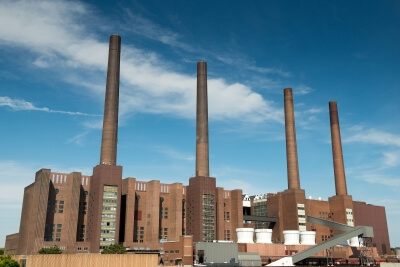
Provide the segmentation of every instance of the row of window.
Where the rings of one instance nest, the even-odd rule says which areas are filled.
[[[51,199],[48,203],[48,212],[59,213],[63,213],[64,209],[64,200],[57,200],[51,201]]]
[[[168,219],[168,207],[161,207],[161,218],[164,219]]]
[[[165,253],[168,254],[177,254],[181,251],[177,250],[166,250]]]
[[[136,240],[135,240],[136,242],[143,243],[144,241],[144,227],[138,227],[136,233]]]

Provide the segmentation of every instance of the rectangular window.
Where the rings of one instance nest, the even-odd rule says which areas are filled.
[[[230,212],[226,212],[226,220],[229,221],[230,219]]]
[[[224,233],[224,240],[231,240],[231,237],[230,230],[225,230]]]
[[[101,218],[100,239],[100,246],[107,246],[115,243],[116,219],[117,210],[118,194],[118,186],[109,186],[105,185],[103,189],[103,193],[102,214]]]
[[[168,239],[168,228],[163,228],[163,231],[162,238],[166,240]]]
[[[214,205],[215,207],[214,195],[210,194],[203,194],[202,213],[202,227],[203,241],[207,241],[212,242],[215,238],[215,224]]]
[[[168,207],[161,207],[161,218],[164,219],[168,219]]]

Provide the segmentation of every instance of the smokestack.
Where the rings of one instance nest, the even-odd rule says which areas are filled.
[[[105,98],[102,138],[101,149],[100,164],[111,165],[116,165],[117,144],[118,124],[118,115],[119,93],[120,60],[121,42],[121,37],[117,35],[111,35],[109,41],[108,69],[107,74],[107,80]]]
[[[198,61],[197,64],[197,106],[196,121],[197,125],[196,138],[196,176],[200,176],[209,177],[209,165],[208,138],[208,111],[207,88],[207,63],[204,61]]]
[[[297,149],[296,136],[295,125],[294,110],[292,90],[291,88],[285,88],[284,91],[284,99],[285,121],[286,145],[287,166],[288,178],[288,189],[300,189],[299,171],[298,164]]]
[[[347,195],[347,190],[345,174],[343,155],[341,142],[341,138],[339,122],[337,105],[338,104],[334,101],[329,102],[330,121],[331,133],[332,151],[334,168],[336,195]]]

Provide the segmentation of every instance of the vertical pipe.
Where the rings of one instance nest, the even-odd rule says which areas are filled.
[[[300,184],[298,163],[297,150],[296,136],[295,125],[294,110],[292,90],[291,88],[285,88],[284,91],[284,99],[285,121],[286,145],[287,166],[288,180],[288,189],[300,189]]]
[[[204,61],[199,61],[197,64],[197,103],[196,122],[197,126],[196,133],[196,176],[202,176],[209,177],[209,159],[208,136],[208,117],[207,82],[207,63]]]
[[[329,104],[330,122],[331,134],[332,150],[334,169],[335,181],[336,195],[347,195],[347,190],[345,173],[343,155],[341,142],[341,138],[339,121],[337,105],[336,101],[330,101]]]
[[[118,115],[119,93],[120,60],[121,42],[121,37],[117,35],[111,35],[109,41],[108,69],[107,74],[107,82],[106,86],[104,110],[103,125],[101,149],[100,164],[111,165],[116,165],[117,146],[118,124]]]

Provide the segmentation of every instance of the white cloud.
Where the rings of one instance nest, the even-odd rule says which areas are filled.
[[[358,125],[349,129],[348,136],[342,142],[348,143],[352,143],[356,142],[381,145],[395,146],[400,147],[400,135],[395,134],[373,128],[367,129],[362,126]]]
[[[108,46],[106,42],[101,42],[89,31],[85,27],[84,21],[91,16],[90,7],[79,2],[49,1],[1,1],[0,6],[0,44],[10,46],[16,46],[27,49],[34,53],[38,58],[32,63],[40,67],[62,68],[63,74],[67,80],[79,85],[81,81],[87,82],[86,73],[95,73],[100,77],[104,76],[107,63],[107,56]],[[175,71],[156,54],[135,48],[133,45],[125,44],[123,39],[121,63],[121,81],[120,110],[122,115],[139,112],[158,114],[165,114],[188,118],[194,118],[195,112],[195,94],[196,80],[195,75],[189,75]],[[231,84],[220,78],[210,78],[208,83],[209,91],[209,113],[211,119],[231,119],[255,122],[259,122],[267,120],[281,121],[280,109],[247,86],[239,83]],[[104,89],[95,84],[93,86],[82,84],[81,86],[95,92],[102,98]],[[141,27],[150,27],[145,20]],[[74,74],[65,74],[66,71]],[[157,28],[151,28],[157,32]]]
[[[388,152],[384,152],[383,155],[383,164],[386,166],[390,167],[394,167],[398,165],[399,165],[400,161],[400,152],[398,151],[392,151]]]
[[[305,85],[301,85],[299,86],[298,86],[294,88],[293,89],[295,94],[302,95],[308,94],[312,92],[314,90],[310,87]]]
[[[25,100],[19,99],[15,99],[5,96],[0,96],[0,106],[4,106],[9,108],[15,111],[38,111],[52,113],[56,113],[69,115],[76,116],[99,116],[99,115],[77,112],[68,111],[54,110],[47,107],[38,107],[36,106],[31,102]]]
[[[353,177],[371,184],[381,185],[393,188],[394,187],[400,187],[400,176],[397,175],[396,166],[398,166],[400,162],[400,151],[391,151],[389,152],[384,152],[379,154],[380,158],[375,159],[368,164],[362,165],[360,164],[355,167],[348,168],[348,172],[349,176]],[[371,154],[368,154],[368,158],[371,158]]]
[[[175,160],[194,161],[195,157],[190,153],[185,153],[187,152],[180,151],[172,147],[163,145],[159,145],[154,147],[154,151],[157,153],[161,154],[171,159]]]
[[[215,58],[221,62],[225,63],[226,64],[244,69],[255,72],[263,74],[273,74],[281,76],[286,78],[291,76],[291,73],[283,70],[280,68],[267,67],[263,67],[257,66],[254,60],[250,60],[244,56],[233,52],[228,54],[221,53],[214,55]]]
[[[364,174],[360,174],[356,177],[358,178],[372,184],[378,184],[387,186],[392,187],[400,187],[400,177],[393,177],[382,174],[376,173],[362,173]]]
[[[103,125],[103,120],[90,120],[92,121],[87,121],[83,122],[84,127],[90,129],[102,129]]]
[[[163,44],[182,49],[182,50],[190,52],[194,52],[195,50],[193,47],[179,40],[180,38],[179,34],[171,30],[161,26],[148,19],[144,17],[139,14],[134,13],[130,10],[126,8],[124,18],[129,26],[126,30],[153,40],[163,43]],[[130,25],[136,25],[133,27]]]
[[[88,133],[88,131],[84,131],[84,132],[78,134],[74,136],[68,140],[67,139],[67,143],[71,143],[79,145],[81,145],[85,139]]]

